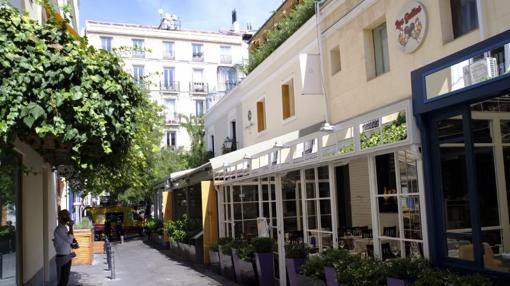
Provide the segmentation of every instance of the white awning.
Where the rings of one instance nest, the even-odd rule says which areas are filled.
[[[333,131],[319,131],[300,137],[298,131],[253,145],[222,156],[211,159],[214,180],[226,183],[286,170],[293,169],[312,164],[353,157],[398,147],[420,144],[418,132],[413,115],[411,99],[408,99],[376,110],[335,125]]]

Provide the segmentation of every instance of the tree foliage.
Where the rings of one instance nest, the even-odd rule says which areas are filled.
[[[186,130],[191,140],[191,146],[190,150],[187,154],[187,159],[189,167],[192,168],[197,167],[205,163],[210,159],[211,156],[212,155],[205,151],[204,135],[205,137],[204,116],[197,116],[189,115],[191,116],[180,115],[183,120],[181,124]]]
[[[138,109],[145,104],[146,96],[141,89],[134,84],[131,76],[122,70],[121,59],[114,54],[88,46],[86,40],[77,41],[66,31],[66,21],[58,23],[50,17],[47,24],[41,25],[14,9],[5,6],[0,9],[0,139],[4,143],[10,143],[17,137],[23,139],[33,136],[40,138],[53,137],[59,146],[69,146],[68,163],[77,170],[88,172],[93,169],[99,169],[117,166],[123,159],[136,133],[136,121]]]

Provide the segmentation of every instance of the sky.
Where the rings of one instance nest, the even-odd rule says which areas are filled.
[[[166,12],[177,15],[181,21],[181,25],[182,29],[187,29],[213,31],[217,31],[220,29],[229,29],[231,26],[231,13],[233,9],[237,9],[237,18],[240,23],[241,29],[245,29],[247,23],[250,23],[254,29],[258,29],[281,4],[283,0],[80,0],[80,30],[85,29],[85,20],[96,20],[151,25],[159,25],[160,17],[157,10],[162,9]]]

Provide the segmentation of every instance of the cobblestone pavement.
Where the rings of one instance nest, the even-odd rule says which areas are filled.
[[[73,266],[71,270],[71,277],[70,286],[123,285],[134,285],[138,286],[153,285],[177,285],[181,286],[188,285],[237,285],[210,271],[202,266],[198,266],[185,263],[179,261],[170,256],[169,252],[142,240],[127,241],[123,244],[113,244],[112,247],[114,251],[116,266],[116,275],[115,279],[109,279],[111,273],[107,270],[105,255],[101,254],[95,254],[93,265]]]

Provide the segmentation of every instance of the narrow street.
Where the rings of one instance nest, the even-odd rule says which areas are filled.
[[[238,285],[231,282],[203,267],[196,267],[192,265],[181,262],[169,256],[167,250],[159,249],[143,240],[133,240],[120,244],[113,244],[115,260],[116,277],[113,280],[109,279],[111,271],[107,271],[106,259],[104,254],[95,254],[93,265],[87,265],[73,266],[71,270],[71,276],[69,285],[74,286],[119,285],[135,285],[139,286],[146,285],[180,285]]]

